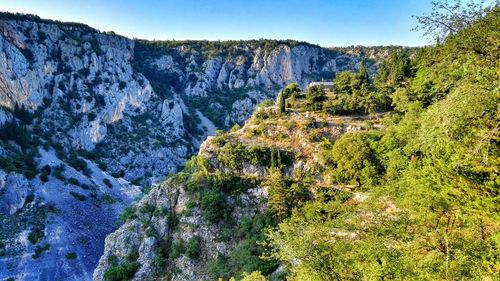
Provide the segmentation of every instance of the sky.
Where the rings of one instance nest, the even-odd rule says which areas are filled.
[[[359,45],[392,45],[421,46],[429,43],[429,39],[423,37],[418,32],[410,30],[417,24],[412,15],[421,15],[431,10],[431,0],[251,0],[99,0],[0,0],[0,11],[6,11],[36,14],[43,18],[84,23],[103,31],[112,31],[131,38],[166,40],[204,39],[208,40],[273,39],[292,39],[320,45],[325,47]]]

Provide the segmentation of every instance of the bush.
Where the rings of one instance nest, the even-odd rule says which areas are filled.
[[[65,169],[65,166],[63,164],[56,166],[53,170],[53,176],[60,180],[65,180],[65,178],[63,174],[62,174]]]
[[[203,214],[204,219],[211,223],[216,223],[218,222],[227,215],[226,209],[227,207],[224,196],[224,193],[215,190],[211,190],[204,193],[201,199],[201,206]]]
[[[38,246],[35,248],[35,252],[32,256],[33,259],[39,259],[37,258],[41,257],[42,253],[49,250],[50,249],[50,245],[48,244],[44,244],[46,245],[42,246],[43,247]]]
[[[73,260],[77,258],[77,254],[75,252],[71,252],[65,255],[66,259],[71,260]]]
[[[75,198],[80,201],[84,201],[88,198],[86,196],[77,192],[71,191],[70,190],[70,195],[71,195]]]
[[[128,280],[132,279],[139,268],[139,264],[136,262],[125,262],[124,264],[111,266],[109,270],[105,272],[104,276],[104,280],[109,281],[119,281]]]
[[[32,230],[28,236],[28,240],[33,244],[35,244],[45,236],[44,229],[38,228],[36,228]]]
[[[132,279],[135,275],[140,266],[137,260],[139,256],[138,252],[135,251],[130,253],[126,256],[125,260],[122,264],[118,265],[117,262],[117,257],[113,255],[109,257],[108,262],[112,265],[108,271],[104,275],[104,280],[109,281],[119,281],[128,280]]]
[[[106,178],[105,179],[104,177],[103,182],[107,187],[112,188],[113,186],[110,180]]]
[[[322,109],[323,105],[323,103],[326,99],[324,88],[320,86],[313,86],[308,88],[308,90],[306,94],[306,98],[308,102],[309,107],[313,110],[318,110]]]
[[[133,219],[137,217],[136,214],[136,210],[134,206],[130,206],[130,207],[125,208],[124,212],[121,214],[119,219],[121,222],[125,222],[130,219]]]
[[[175,240],[172,244],[170,252],[170,257],[173,259],[175,259],[181,256],[185,251],[185,246],[183,240]]]
[[[377,178],[379,168],[376,164],[374,153],[367,142],[365,134],[359,133],[348,133],[339,138],[334,144],[331,152],[334,170],[333,175],[334,181],[338,183],[356,183],[360,186],[366,183],[373,183]]]
[[[77,157],[76,155],[72,155],[68,160],[67,163],[74,168],[79,171],[83,171],[85,174],[89,172],[88,166],[85,160],[82,159]]]
[[[186,246],[186,250],[185,252],[186,256],[190,258],[191,259],[196,259],[199,257],[201,249],[200,250],[200,246],[201,238],[198,236],[193,236],[188,242]]]
[[[126,82],[122,81],[120,81],[118,87],[119,85],[119,89],[122,90],[126,87]]]
[[[34,194],[29,194],[25,199],[24,205],[30,204],[30,203],[34,201]]]
[[[233,132],[235,132],[241,129],[241,126],[239,124],[235,124],[231,129],[230,131]]]
[[[40,176],[39,176],[41,181],[44,182],[48,182],[49,178],[48,177],[51,173],[51,167],[48,165],[46,165],[42,167]]]
[[[282,220],[290,216],[292,209],[296,207],[300,206],[309,199],[309,193],[307,189],[304,185],[300,184],[293,183],[291,179],[287,177],[283,177],[280,172],[276,172],[271,176],[271,180],[269,184],[269,208],[272,213],[277,219]]]
[[[68,179],[68,183],[72,185],[79,186],[80,186],[80,183],[78,179],[72,177]]]
[[[263,101],[255,106],[258,108],[263,108],[267,107],[272,106],[275,104],[274,101],[270,100],[267,100]]]

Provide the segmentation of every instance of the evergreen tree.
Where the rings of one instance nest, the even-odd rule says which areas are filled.
[[[286,102],[285,95],[283,91],[281,91],[278,97],[279,108],[279,112],[282,113],[286,113]]]
[[[362,60],[360,66],[358,73],[359,85],[368,87],[370,83],[369,79],[369,75],[366,67],[365,60]]]

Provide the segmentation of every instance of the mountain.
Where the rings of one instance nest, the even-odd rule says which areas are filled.
[[[364,57],[362,53],[348,53],[343,50],[332,50],[302,42],[265,40],[217,42],[201,41],[150,41],[129,39],[110,32],[102,32],[80,23],[66,23],[44,19],[31,15],[0,13],[0,242],[0,279],[15,276],[29,280],[89,280],[104,249],[104,238],[118,227],[117,220],[123,210],[169,174],[177,172],[191,155],[195,154],[203,140],[218,129],[227,129],[237,123],[242,125],[253,112],[255,105],[267,99],[274,99],[280,88],[294,81],[304,88],[312,80],[331,80],[337,71],[357,69]],[[370,75],[374,74],[378,64],[376,60],[368,59],[367,64]],[[381,55],[388,50],[382,48]]]

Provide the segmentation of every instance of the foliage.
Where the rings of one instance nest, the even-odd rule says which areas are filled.
[[[109,281],[116,281],[131,280],[135,275],[140,265],[136,262],[127,262],[125,263],[120,265],[112,266],[109,270],[105,272],[104,276],[104,280]]]
[[[76,199],[80,201],[84,201],[88,198],[86,196],[80,193],[73,191],[71,191],[69,192],[71,196],[72,196]]]
[[[33,259],[37,259],[40,258],[43,253],[44,252],[50,250],[50,245],[48,244],[43,245],[45,246],[38,246],[35,248],[35,252],[32,256]]]
[[[281,223],[276,230],[269,233],[269,246],[273,249],[270,255],[287,266],[291,280],[495,280],[499,278],[497,255],[499,244],[500,219],[498,206],[499,184],[498,166],[500,157],[498,121],[500,96],[499,90],[500,8],[495,8],[469,26],[447,37],[443,43],[434,47],[424,48],[412,59],[404,53],[395,54],[376,79],[377,90],[384,86],[397,111],[385,120],[385,129],[378,133],[347,133],[332,145],[325,142],[320,159],[325,167],[332,169],[335,176],[341,182],[362,182],[377,178],[364,189],[366,196],[363,200],[337,194],[324,193],[292,210],[292,214]]]
[[[233,172],[241,172],[245,163],[251,164],[251,165],[269,168],[285,166],[290,165],[293,161],[294,157],[293,153],[285,150],[281,150],[268,147],[255,145],[253,146],[246,146],[239,142],[229,142],[223,146],[217,157],[222,164]]]
[[[118,264],[116,256],[110,256],[109,261],[111,266],[104,274],[104,280],[109,281],[117,281],[132,280],[135,274],[139,268],[139,263],[137,262],[138,256],[138,252],[132,252],[127,255],[122,263]]]
[[[111,182],[108,178],[104,178],[103,181],[103,182],[108,188],[112,188],[113,186]]]
[[[220,255],[214,260],[209,263],[208,269],[213,278],[228,278],[232,276],[239,278],[245,276],[245,272],[259,271],[267,275],[275,271],[278,265],[274,259],[263,259],[261,257],[265,250],[261,243],[266,239],[265,233],[277,224],[269,213],[262,214],[257,214],[252,218],[246,217],[242,219],[236,231],[234,232],[233,237],[237,239],[238,243],[235,248],[231,253],[229,257],[225,258]]]
[[[308,88],[306,95],[306,99],[310,108],[313,110],[318,110],[322,109],[323,105],[323,103],[326,99],[325,89],[321,86],[312,86]]]
[[[282,92],[284,96],[285,99],[292,98],[299,98],[301,94],[301,90],[298,84],[296,83],[293,83],[289,84],[284,88]]]
[[[136,218],[136,210],[135,206],[132,206],[125,208],[124,212],[120,215],[120,218],[119,218],[121,222],[125,222],[130,219]]]
[[[227,216],[227,208],[226,210],[227,205],[225,201],[225,197],[223,192],[218,191],[214,190],[210,190],[205,192],[202,196],[200,204],[203,211],[203,218],[210,223],[216,223]]]
[[[186,256],[190,258],[191,259],[196,259],[199,257],[201,248],[200,242],[201,244],[201,238],[198,236],[192,236],[187,243],[185,251]]]
[[[286,113],[286,99],[284,91],[280,92],[278,96],[278,100],[279,112],[283,114],[284,113]]]
[[[366,183],[375,181],[379,173],[374,154],[367,142],[366,137],[363,133],[348,133],[336,140],[331,150],[331,163],[327,163],[334,169],[333,174],[333,178],[336,183],[356,183],[360,186]]]
[[[241,281],[265,281],[268,279],[260,273],[261,272],[255,271],[251,273],[243,273]]]
[[[281,172],[277,171],[271,175],[271,178],[269,184],[269,197],[268,202],[270,211],[277,219],[281,220],[288,217],[294,207],[300,207],[303,202],[307,201],[309,197],[308,190],[302,183],[293,183],[291,179],[286,177],[282,176]]]
[[[256,105],[256,108],[263,108],[271,106],[275,104],[272,100],[265,100]]]
[[[413,30],[419,30],[423,31],[424,36],[431,36],[439,41],[444,39],[450,35],[455,35],[462,30],[471,27],[474,22],[483,17],[491,7],[485,7],[485,0],[476,3],[472,1],[465,5],[459,0],[448,1],[440,0],[438,1],[432,2],[432,10],[430,14],[426,14],[419,16],[415,16],[419,25]]]
[[[6,149],[7,153],[5,156],[0,156],[0,168],[1,168],[9,172],[14,172],[21,173],[29,179],[33,179],[38,172],[37,165],[35,158],[38,153],[38,148],[39,142],[37,138],[33,137],[32,131],[28,124],[23,121],[10,120],[0,126],[0,144]],[[28,118],[30,123],[31,121],[30,117],[21,117],[26,113],[20,113],[16,113],[22,120]],[[17,111],[26,112],[20,109],[16,105]],[[10,142],[17,144],[12,146]]]
[[[28,236],[28,240],[33,244],[35,244],[45,236],[44,229],[38,228],[36,228],[32,230]]]
[[[358,72],[344,71],[338,72],[334,80],[334,98],[326,103],[325,109],[334,114],[358,113],[363,111],[372,114],[376,109],[381,107],[381,102],[379,98],[373,90],[365,64],[365,61],[362,61]]]

